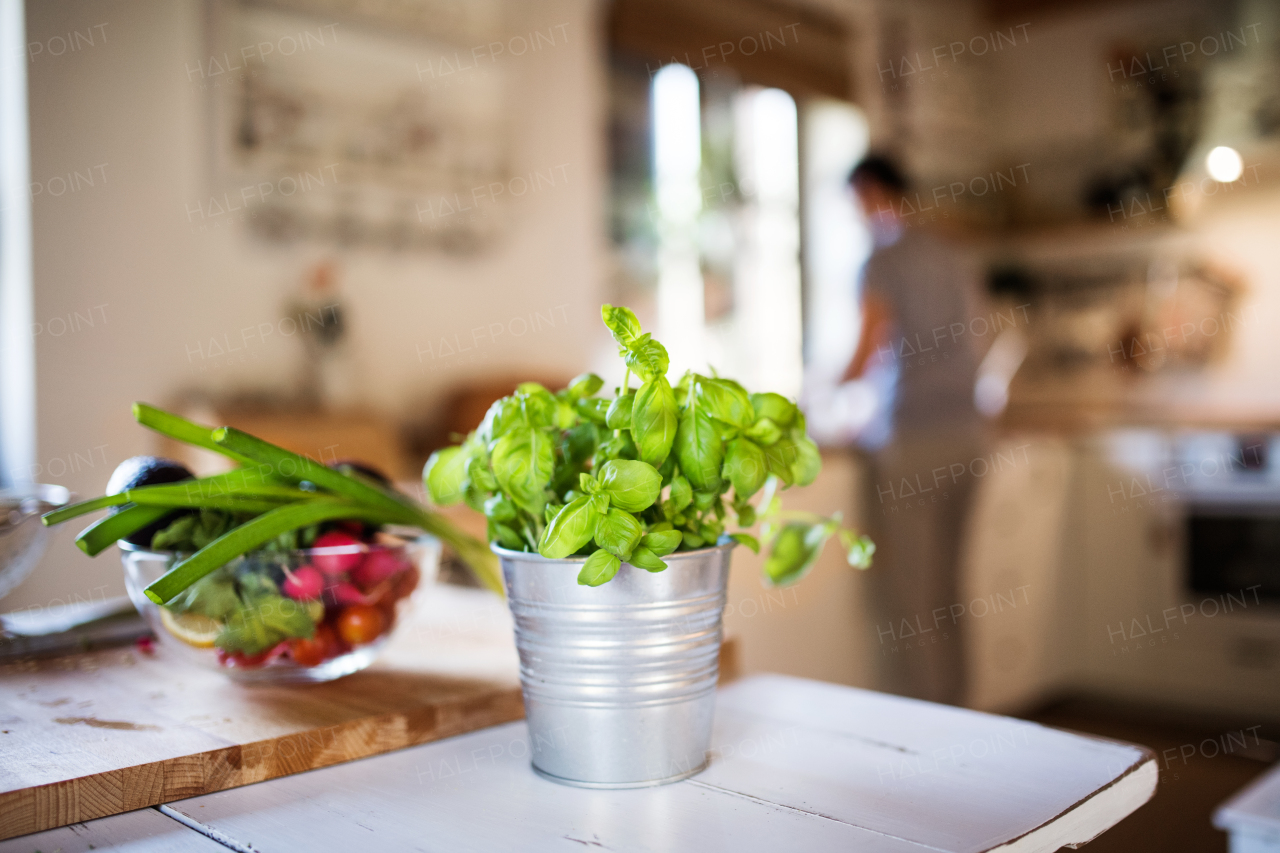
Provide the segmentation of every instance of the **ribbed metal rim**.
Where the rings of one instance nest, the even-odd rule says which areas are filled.
[[[517,551],[504,548],[495,543],[490,543],[490,550],[500,557],[505,557],[523,559],[533,562],[554,563],[585,563],[588,557],[570,557],[559,559],[546,558],[535,552]],[[687,551],[676,551],[662,558],[665,561],[675,558],[691,557],[717,551],[727,551],[740,544],[732,540],[723,544]]]

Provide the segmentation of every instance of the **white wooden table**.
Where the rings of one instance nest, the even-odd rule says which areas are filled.
[[[1229,833],[1231,853],[1280,853],[1280,765],[1256,780],[1221,806],[1214,814],[1214,826]]]
[[[1088,842],[1137,808],[1153,795],[1157,779],[1156,758],[1140,747],[1062,732],[1027,722],[784,676],[754,676],[720,690],[711,768],[693,779],[659,788],[603,792],[559,786],[536,776],[528,766],[527,728],[521,721],[426,745],[0,843],[0,853],[86,850],[96,835],[124,851],[232,849],[265,853],[302,850],[541,851],[660,851],[853,850],[887,853],[1055,850]]]

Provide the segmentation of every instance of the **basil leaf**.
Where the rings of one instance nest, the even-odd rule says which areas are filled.
[[[503,496],[497,495],[486,500],[484,504],[484,513],[487,518],[495,522],[505,522],[514,520],[517,516],[515,504]]]
[[[812,568],[820,554],[823,545],[830,534],[830,527],[825,523],[811,525],[794,522],[788,524],[781,530],[765,563],[764,570],[770,581],[776,585],[789,584],[797,581]]]
[[[628,393],[615,398],[607,410],[605,422],[610,429],[627,429],[631,427],[632,410],[635,397],[635,393]]]
[[[487,444],[491,443],[502,437],[509,430],[520,423],[522,419],[520,405],[514,397],[508,396],[494,402],[487,411],[483,420],[476,434]]]
[[[546,502],[545,489],[552,475],[554,466],[554,454],[550,437],[541,430],[523,426],[510,431],[499,440],[493,451],[491,461],[494,474],[503,491],[521,507],[537,517],[541,515]]]
[[[656,554],[646,547],[642,545],[635,548],[628,562],[633,566],[655,573],[665,570],[668,566]]]
[[[669,366],[669,356],[664,346],[646,334],[622,351],[622,355],[629,368],[647,381],[660,378],[664,379]]]
[[[456,504],[462,500],[464,485],[467,478],[467,467],[471,459],[471,454],[465,451],[463,447],[457,446],[436,451],[429,458],[424,468],[424,482],[433,502],[439,506],[446,506]]]
[[[756,418],[749,396],[737,383],[722,379],[704,377],[698,380],[697,393],[710,416],[722,422],[741,429],[745,429],[752,425]]]
[[[782,429],[789,427],[793,422],[796,412],[796,406],[780,394],[771,393],[760,393],[749,395],[756,419],[766,418]]]
[[[669,497],[672,503],[674,511],[678,512],[684,509],[692,502],[693,496],[692,488],[687,478],[682,475],[677,475],[671,482]]]
[[[537,551],[542,555],[550,559],[563,559],[575,553],[590,541],[595,535],[598,515],[591,506],[591,499],[584,496],[575,499],[564,507],[550,522],[544,531]]]
[[[661,490],[661,476],[654,467],[644,462],[632,460],[611,460],[604,463],[599,470],[597,480],[601,492],[607,495],[612,505],[628,512],[640,512],[649,507],[655,502]]]
[[[527,420],[530,426],[540,426],[544,427],[557,425],[558,402],[552,394],[543,386],[535,382],[526,382],[517,387],[517,395]]]
[[[601,312],[603,321],[619,345],[626,346],[641,335],[641,325],[635,314],[628,308],[624,306],[615,307],[606,303],[602,305]]]
[[[604,550],[599,550],[589,556],[578,576],[578,584],[595,587],[601,585],[612,579],[620,568],[621,562],[617,557]]]
[[[796,457],[790,467],[796,484],[803,486],[811,485],[821,471],[821,455],[815,442],[806,436],[794,441],[797,453]]]
[[[799,451],[793,439],[784,436],[772,445],[763,449],[765,457],[768,473],[775,475],[788,487],[795,482],[795,474],[791,466],[798,461]]]
[[[659,557],[665,556],[675,551],[682,542],[682,535],[679,531],[671,530],[651,531],[642,538],[641,545]]]
[[[763,485],[768,473],[768,469],[764,451],[748,438],[742,437],[730,441],[723,468],[724,477],[732,484],[737,497],[744,500],[754,494]]]
[[[644,383],[636,394],[632,410],[631,427],[632,438],[635,443],[639,458],[656,468],[664,462],[670,453],[677,430],[679,412],[673,390],[664,375],[659,376]]]
[[[735,505],[735,509],[737,516],[737,522],[740,527],[749,527],[755,524],[757,517],[755,508],[750,504],[745,502],[740,505]]]
[[[607,412],[610,404],[608,400],[596,398],[578,400],[576,404],[577,411],[590,421],[600,424],[605,424]]]
[[[703,545],[703,539],[695,533],[684,531],[682,534],[683,543],[686,548],[690,550],[697,549]]]
[[[601,377],[593,373],[588,372],[575,377],[569,384],[566,390],[569,397],[574,400],[593,396],[603,387],[604,381]]]
[[[753,536],[743,533],[730,534],[730,538],[737,543],[747,547],[755,553],[759,553],[760,546],[758,540]]]
[[[625,561],[629,559],[632,552],[644,534],[643,527],[631,513],[615,507],[609,509],[603,518],[598,519],[595,536],[595,541],[598,546]]]
[[[597,494],[600,490],[600,486],[596,479],[590,474],[586,472],[579,473],[579,492],[585,495],[592,495]]]
[[[489,538],[502,546],[511,550],[525,550],[525,544],[519,535],[514,529],[500,522],[490,521],[488,527]]]
[[[698,492],[718,492],[721,485],[720,473],[723,461],[723,445],[717,430],[711,420],[696,403],[686,408],[680,418],[674,444],[674,448],[682,473]]]
[[[776,442],[782,435],[781,429],[769,418],[762,417],[746,430],[744,434],[763,446],[769,446]]]

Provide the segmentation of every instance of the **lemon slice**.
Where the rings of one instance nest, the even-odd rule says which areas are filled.
[[[223,623],[204,615],[193,613],[174,614],[162,606],[160,613],[162,624],[175,637],[188,645],[199,648],[208,648],[213,647],[215,639],[223,629]]]

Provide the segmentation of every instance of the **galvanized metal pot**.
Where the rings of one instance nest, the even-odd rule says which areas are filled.
[[[614,579],[596,589],[576,584],[584,558],[550,560],[535,554],[492,547],[500,559],[514,622],[533,767],[540,775],[564,784],[595,788],[623,788],[659,785],[690,777],[707,767],[730,558],[733,543],[665,556],[668,569],[656,574],[624,564]]]

